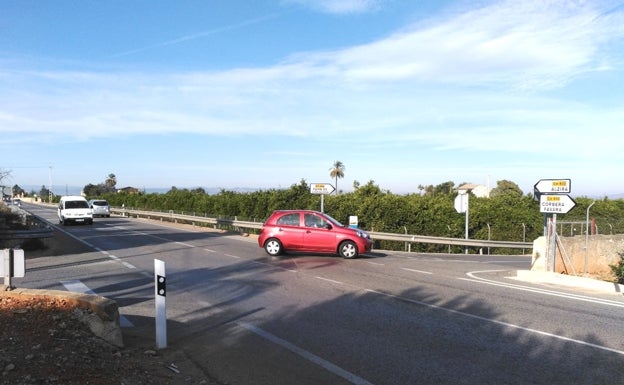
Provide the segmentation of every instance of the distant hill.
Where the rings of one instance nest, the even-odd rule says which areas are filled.
[[[66,186],[62,187],[58,186],[53,186],[53,192],[57,195],[80,195],[84,186]],[[207,194],[212,195],[218,194],[223,190],[245,193],[246,192],[252,192],[260,190],[255,188],[240,187],[234,188],[226,188],[214,187],[208,188],[202,187]],[[148,194],[151,193],[163,194],[170,191],[171,187],[143,187],[138,189]],[[29,193],[33,192],[38,195],[42,186],[26,185],[18,185],[23,189]],[[198,187],[176,187],[179,189],[187,189],[192,190]],[[6,187],[7,193],[10,191],[10,187]]]

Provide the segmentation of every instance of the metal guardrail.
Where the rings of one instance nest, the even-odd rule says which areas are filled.
[[[373,239],[380,239],[392,241],[399,241],[409,243],[421,243],[438,244],[455,246],[459,246],[503,248],[531,249],[534,244],[527,242],[501,241],[493,241],[470,239],[463,239],[444,237],[437,237],[416,235],[383,233],[369,232],[369,233]]]
[[[493,241],[470,239],[464,239],[403,234],[398,234],[367,231],[374,240],[398,241],[408,243],[423,243],[488,248],[501,248],[532,249],[533,245],[531,242],[497,241]],[[248,221],[241,221],[234,219],[215,218],[186,214],[176,214],[172,211],[168,212],[161,212],[129,209],[123,208],[111,208],[111,212],[118,215],[139,217],[172,221],[182,221],[193,224],[198,223],[207,224],[211,224],[217,228],[220,226],[227,226],[244,229],[261,229],[263,223]]]

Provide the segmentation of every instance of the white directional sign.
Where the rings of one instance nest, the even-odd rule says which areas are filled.
[[[454,201],[454,206],[457,212],[460,213],[464,213],[468,210],[469,198],[468,194],[458,194]]]
[[[542,194],[540,197],[540,213],[563,214],[567,213],[571,210],[576,206],[576,202],[568,195],[562,194]]]
[[[534,186],[534,191],[539,194],[566,194],[571,192],[571,179],[540,179]]]
[[[333,185],[326,183],[312,183],[310,187],[310,192],[313,194],[320,194],[327,195],[332,193],[335,189]]]

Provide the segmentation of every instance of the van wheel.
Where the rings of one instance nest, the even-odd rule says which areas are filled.
[[[269,255],[274,256],[280,255],[282,252],[282,246],[281,242],[277,239],[276,238],[272,238],[266,241],[264,246],[265,250]]]
[[[352,241],[343,241],[339,246],[339,255],[344,258],[346,259],[350,259],[355,258],[358,256],[358,252],[357,245]]]

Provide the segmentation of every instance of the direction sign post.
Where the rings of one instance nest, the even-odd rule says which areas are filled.
[[[328,183],[313,183],[310,187],[310,192],[313,194],[320,194],[321,196],[321,212],[324,212],[324,195],[326,194],[330,194],[335,190],[334,186]]]
[[[576,202],[567,194],[571,192],[571,179],[540,179],[534,186],[534,198],[540,202],[540,212],[544,214],[544,237],[552,236],[551,240],[548,244],[549,249],[547,253],[549,262],[548,271],[554,271],[556,248],[556,220],[557,214],[566,214],[576,206]],[[548,231],[548,217],[549,213],[552,217],[551,232]]]
[[[576,202],[567,194],[542,194],[540,197],[540,213],[561,214],[566,214],[576,206]]]
[[[330,194],[335,190],[334,186],[328,183],[312,183],[310,187],[310,192],[313,194],[322,194],[320,195]]]
[[[469,193],[465,190],[460,190],[458,196],[455,198],[454,205],[455,208],[458,213],[465,213],[465,239],[469,239],[469,231],[468,233],[469,228],[468,224],[469,216]],[[466,246],[465,250],[465,254],[468,254],[468,249]]]
[[[567,194],[571,192],[571,179],[540,179],[534,186],[534,194],[537,200],[543,194]]]

